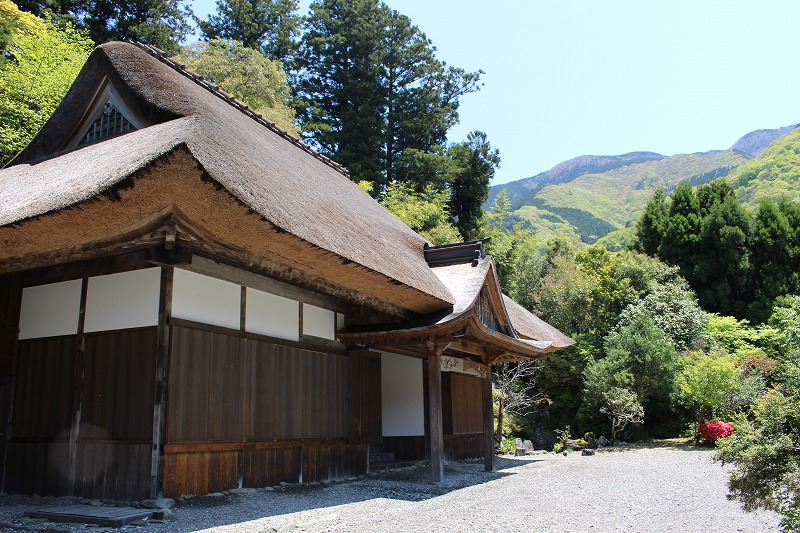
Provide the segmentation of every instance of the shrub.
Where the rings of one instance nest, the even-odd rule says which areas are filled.
[[[716,420],[711,420],[703,423],[699,428],[697,434],[701,438],[709,445],[716,445],[717,440],[731,435],[734,433],[734,429],[731,423]]]

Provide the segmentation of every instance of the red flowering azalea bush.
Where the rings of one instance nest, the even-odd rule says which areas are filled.
[[[715,445],[718,439],[726,437],[734,433],[734,429],[732,423],[715,420],[711,420],[703,423],[698,430],[698,436],[710,445]]]

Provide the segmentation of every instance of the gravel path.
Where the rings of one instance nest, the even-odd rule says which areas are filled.
[[[573,532],[778,532],[778,516],[771,513],[744,513],[736,502],[726,500],[726,471],[712,460],[712,451],[689,448],[649,447],[602,451],[593,456],[547,454],[509,459],[498,459],[498,472],[484,473],[481,464],[447,464],[443,484],[429,483],[426,466],[384,473],[380,477],[333,484],[285,488],[274,491],[193,498],[178,504],[173,521],[141,527],[129,526],[123,529],[146,533],[203,531],[209,533],[260,532],[490,531]],[[34,506],[53,505],[53,500],[0,496],[0,531],[40,530],[57,531],[87,531],[83,526],[69,526],[20,520],[21,512]]]

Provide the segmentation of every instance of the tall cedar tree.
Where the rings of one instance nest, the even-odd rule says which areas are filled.
[[[442,151],[448,129],[458,121],[458,100],[461,95],[477,90],[480,72],[470,73],[446,65],[435,57],[435,47],[409,19],[376,0],[318,0],[311,5],[296,64],[298,112],[304,135],[311,144],[349,169],[353,180],[373,182],[372,194],[379,196],[389,182],[399,178],[419,185],[431,179],[408,170],[398,175],[398,161],[405,153],[429,154]]]
[[[500,163],[499,150],[492,150],[485,133],[478,131],[469,133],[467,141],[452,146],[448,149],[448,153],[456,163],[457,167],[451,185],[451,206],[458,230],[467,240],[479,238],[478,234],[481,224],[483,212],[482,207],[488,197],[488,185]]]
[[[747,244],[750,222],[748,214],[738,202],[731,186],[722,179],[698,187],[697,194],[703,216],[693,272],[694,287],[705,309],[714,312],[744,316],[746,305],[744,299],[749,269],[749,252]]]
[[[773,303],[778,296],[800,292],[800,272],[797,267],[800,262],[800,206],[783,197],[777,201],[762,200],[752,217],[738,202],[732,186],[724,180],[716,180],[693,189],[686,183],[680,185],[673,194],[671,201],[665,201],[663,193],[656,191],[636,226],[636,240],[632,247],[650,255],[657,255],[661,260],[680,267],[680,271],[697,294],[701,304],[705,310],[749,319],[752,323],[763,323],[769,316]]]
[[[294,58],[297,48],[296,39],[299,34],[301,18],[297,13],[298,0],[216,0],[216,14],[211,14],[205,22],[196,18],[203,40],[210,41],[216,39],[239,41],[246,47],[260,51],[270,58],[286,62]]]
[[[68,19],[75,22],[78,27],[88,30],[90,38],[98,44],[114,40],[133,40],[151,44],[171,53],[177,52],[179,45],[191,29],[189,24],[190,10],[182,0],[23,0],[18,3],[20,9],[39,15],[49,11],[58,20]]]

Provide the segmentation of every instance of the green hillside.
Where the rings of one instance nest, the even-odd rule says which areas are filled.
[[[740,201],[746,204],[755,204],[761,199],[766,197],[774,199],[782,195],[800,202],[800,128],[796,128],[776,140],[760,155],[737,168],[729,174],[728,179],[736,191]]]
[[[586,243],[592,243],[612,232],[632,224],[640,215],[653,190],[662,187],[669,191],[686,179],[697,184],[725,175],[748,159],[745,155],[731,151],[717,151],[694,154],[684,154],[628,165],[605,172],[581,175],[566,183],[546,185],[532,198],[528,199],[528,204],[519,208],[514,214],[529,222],[537,233],[548,234],[556,231],[569,231],[580,236],[580,240]]]

